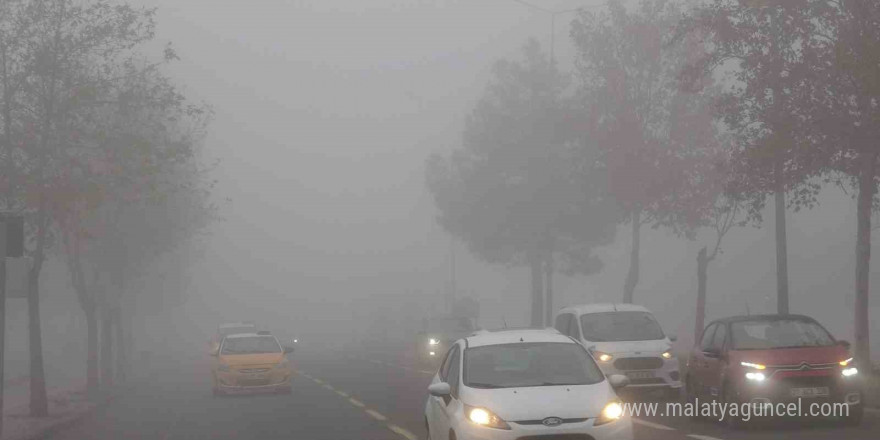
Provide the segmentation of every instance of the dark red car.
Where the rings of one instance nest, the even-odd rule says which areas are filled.
[[[848,424],[860,424],[863,412],[862,396],[858,371],[854,366],[847,341],[836,341],[826,329],[810,317],[799,315],[759,315],[730,317],[710,323],[690,354],[685,382],[688,400],[692,403],[718,401],[722,403],[741,405],[747,403],[770,405],[801,403],[803,416],[812,403],[843,403],[849,408],[840,408],[841,420]],[[730,423],[736,425],[744,421],[740,418],[724,417]]]

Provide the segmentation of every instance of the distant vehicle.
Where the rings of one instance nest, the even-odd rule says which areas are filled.
[[[230,334],[223,338],[217,351],[213,353],[215,360],[212,366],[212,376],[213,392],[215,396],[230,394],[261,392],[274,392],[287,394],[291,392],[292,369],[289,361],[285,355],[294,351],[292,347],[282,347],[275,336],[268,332],[256,332],[258,333]]]
[[[719,400],[732,404],[748,403],[765,404],[791,403],[804,399],[816,402],[844,403],[848,409],[841,421],[849,425],[859,425],[863,416],[862,384],[849,352],[849,342],[836,341],[826,329],[810,317],[799,315],[759,315],[730,317],[712,322],[706,328],[690,355],[686,380],[687,396],[689,400]],[[741,418],[726,418],[730,424],[737,425],[744,423]]]
[[[626,385],[629,379],[621,375],[605,376],[583,346],[552,329],[482,331],[452,343],[428,389],[429,395],[425,407],[425,419],[430,439],[482,439],[610,439],[627,440],[633,438],[632,424],[614,390]]]
[[[219,347],[219,345],[223,337],[233,334],[250,333],[255,333],[257,330],[257,326],[251,322],[234,322],[230,323],[226,323],[219,325],[217,331],[211,341],[210,352],[215,352]]]
[[[466,317],[447,316],[445,317],[437,317],[426,320],[422,331],[418,333],[417,344],[417,352],[420,363],[435,363],[440,356],[447,351],[453,342],[470,334],[475,330],[475,326],[470,318]]]
[[[680,397],[682,386],[679,362],[672,350],[672,342],[676,337],[667,337],[649,310],[642,306],[631,304],[591,304],[567,307],[560,310],[555,316],[555,328],[562,333],[572,337],[586,346],[605,374],[625,374],[630,380],[629,391],[645,392],[650,391],[662,391],[668,398],[676,400]]]

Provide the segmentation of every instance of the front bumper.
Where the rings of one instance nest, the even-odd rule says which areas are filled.
[[[632,422],[630,416],[626,415],[619,420],[599,426],[593,426],[594,419],[589,419],[585,422],[575,423],[566,423],[552,427],[548,427],[541,424],[535,424],[524,425],[513,422],[508,422],[511,429],[505,430],[482,427],[460,418],[453,428],[458,439],[469,440],[515,440],[523,438],[554,438],[550,436],[559,436],[585,434],[596,440],[633,440]]]
[[[737,382],[735,395],[740,402],[750,402],[758,404],[775,404],[780,403],[787,404],[807,402],[814,403],[845,403],[851,405],[858,405],[862,403],[862,381],[857,377],[843,378],[836,370],[831,375],[823,376],[790,377],[780,378],[773,375],[761,382],[755,382],[743,379]],[[797,388],[814,389],[828,388],[827,395],[812,396],[796,395],[792,390]]]
[[[278,369],[259,375],[247,374],[236,372],[218,372],[216,376],[215,387],[218,391],[227,394],[240,394],[270,392],[281,392],[289,390],[291,386],[292,376],[291,370],[287,369]]]
[[[625,389],[634,390],[646,391],[658,389],[680,389],[682,385],[679,368],[679,360],[675,357],[665,359],[661,357],[661,353],[614,353],[612,359],[606,362],[596,361],[603,372],[606,376],[614,374],[624,375],[630,378],[630,383]]]

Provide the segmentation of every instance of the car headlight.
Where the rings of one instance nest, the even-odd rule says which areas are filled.
[[[673,355],[671,351],[666,351],[662,353],[661,356],[664,359],[670,359],[674,356]]]
[[[602,362],[607,362],[613,359],[613,356],[610,354],[598,351],[593,351],[592,353],[594,358],[599,361]]]
[[[857,374],[858,372],[857,368],[853,367],[849,368],[847,368],[842,370],[842,375],[846,377],[852,376]]]
[[[286,358],[284,358],[284,359],[277,364],[276,364],[274,368],[280,369],[289,367],[290,363],[288,359]]]
[[[853,360],[853,358],[848,358],[848,359],[840,361],[839,364],[839,365],[844,366],[844,367],[849,365]]]
[[[766,366],[762,364],[753,363],[747,362],[741,362],[740,365],[749,368],[753,368],[758,370],[762,370],[766,369]]]
[[[745,374],[746,379],[758,382],[761,382],[765,380],[765,376],[763,373],[757,372],[749,372]]]
[[[622,404],[618,401],[611,401],[603,408],[601,413],[599,417],[594,422],[593,426],[598,426],[612,422],[618,420],[622,417],[624,412]]]
[[[496,429],[510,430],[510,426],[502,419],[487,409],[468,405],[464,405],[465,413],[471,422],[478,425]]]
[[[432,337],[429,341],[429,345],[439,345],[439,341],[433,338]]]
[[[230,366],[227,364],[220,364],[218,368],[218,371],[225,372],[230,372],[231,370]]]

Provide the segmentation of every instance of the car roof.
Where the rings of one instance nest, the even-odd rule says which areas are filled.
[[[544,342],[569,343],[575,343],[570,337],[566,336],[551,328],[529,328],[525,329],[520,328],[516,329],[504,329],[493,331],[483,330],[476,332],[466,338],[468,347],[475,347],[493,345],[521,343]]]
[[[713,323],[727,323],[734,322],[757,321],[767,321],[782,320],[786,319],[791,320],[799,320],[813,322],[817,322],[812,318],[806,315],[790,314],[763,314],[759,315],[740,315],[723,318],[710,322]]]
[[[605,312],[637,311],[651,313],[648,309],[640,305],[624,303],[593,303],[591,304],[584,304],[569,306],[561,309],[557,314],[566,313],[575,313],[579,315],[583,314]]]
[[[274,335],[268,334],[261,334],[257,333],[253,332],[255,333],[239,333],[228,335],[224,338],[229,339],[233,339],[253,337],[273,337],[274,339]]]

